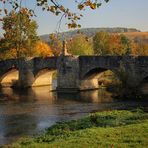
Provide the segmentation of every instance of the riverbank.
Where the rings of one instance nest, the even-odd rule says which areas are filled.
[[[24,138],[11,145],[5,146],[3,147],[60,147],[96,147],[136,147],[140,148],[147,147],[148,129],[148,114],[139,109],[138,109],[134,111],[128,111],[124,110],[120,111],[108,111],[95,113],[88,116],[84,118],[77,120],[70,121],[68,122],[58,123],[47,129],[45,133],[37,137],[29,138]]]

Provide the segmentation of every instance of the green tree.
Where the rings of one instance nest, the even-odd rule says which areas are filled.
[[[77,35],[68,41],[67,46],[69,54],[70,53],[73,55],[92,55],[93,53],[93,49],[91,41],[89,40],[88,39],[85,35],[80,34],[78,35]]]
[[[125,35],[121,34],[120,36],[120,40],[123,47],[125,51],[126,56],[127,55],[131,54],[132,50],[131,52],[131,42]]]
[[[105,55],[109,53],[108,51],[109,47],[108,42],[109,44],[109,34],[106,32],[98,32],[98,34],[97,32],[93,38],[93,46],[94,54],[101,55]]]
[[[37,39],[38,41],[37,31],[36,33],[37,27],[38,27],[36,22],[35,21],[30,19],[29,13],[25,8],[21,8],[19,12],[17,13],[16,13],[13,11],[8,14],[8,15],[3,18],[3,30],[5,31],[4,34],[3,48],[9,50],[13,48],[15,48],[17,52],[17,57],[32,56],[34,51],[34,49]],[[23,49],[25,52],[20,51]]]

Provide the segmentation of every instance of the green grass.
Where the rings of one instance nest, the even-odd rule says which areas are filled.
[[[24,138],[11,145],[3,146],[6,147],[12,147],[17,148],[21,147],[28,148],[43,147],[48,148],[46,147],[57,148],[89,148],[120,147],[146,148],[148,144],[147,142],[148,136],[148,114],[143,112],[143,111],[138,109],[134,111],[117,111],[101,112],[92,114],[82,119],[78,120],[70,121],[71,122],[58,123],[51,127],[46,130],[46,133],[37,137],[31,138]]]

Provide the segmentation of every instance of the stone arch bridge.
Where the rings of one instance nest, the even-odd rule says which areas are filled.
[[[49,57],[43,58],[39,57],[35,58],[17,59],[12,59],[0,61],[0,82],[2,86],[10,86],[23,87],[23,88],[35,86],[48,85],[52,83],[52,77],[53,71],[57,70],[57,91],[76,91],[81,90],[94,89],[98,88],[98,84],[97,75],[107,70],[110,70],[115,73],[119,73],[120,72],[125,73],[128,82],[131,87],[138,87],[142,81],[148,78],[148,56],[137,56],[139,57],[131,56],[60,56],[58,57]],[[15,78],[14,76],[15,73]]]

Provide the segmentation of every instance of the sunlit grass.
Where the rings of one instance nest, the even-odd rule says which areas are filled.
[[[137,109],[139,110],[131,111],[117,111],[101,112],[92,114],[82,119],[77,120],[68,122],[60,123],[58,123],[51,127],[46,130],[46,133],[37,137],[31,138],[25,138],[21,139],[17,142],[8,146],[12,147],[54,147],[67,148],[71,147],[72,148],[76,147],[76,148],[80,147],[84,148],[91,147],[95,148],[102,147],[102,148],[107,147],[133,147],[142,148],[147,147],[148,143],[147,144],[148,134],[148,114],[143,112],[144,111]]]

